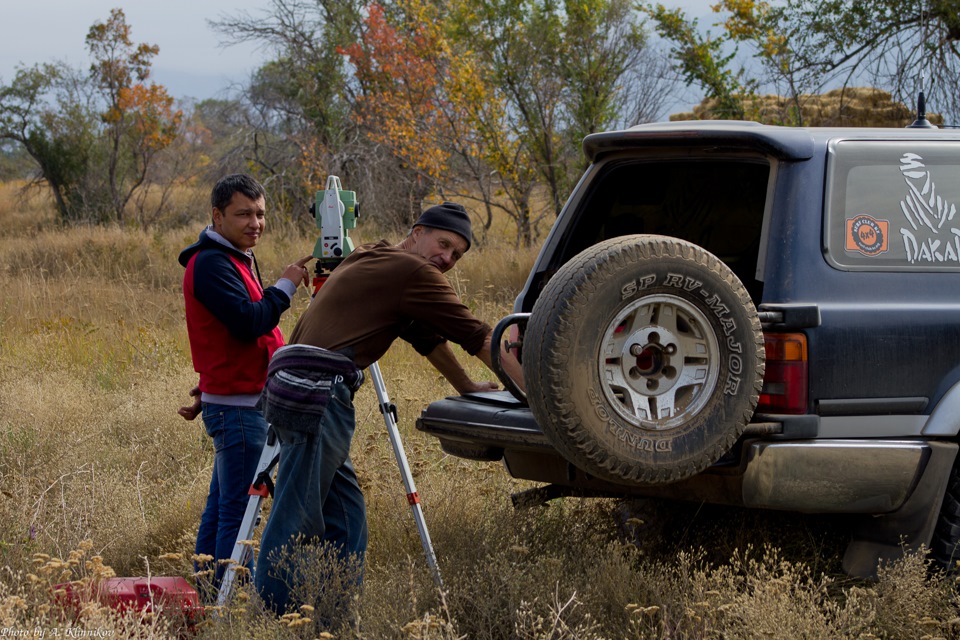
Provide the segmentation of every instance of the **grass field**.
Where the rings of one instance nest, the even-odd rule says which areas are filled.
[[[415,430],[414,420],[425,405],[454,391],[410,349],[398,344],[381,362],[387,388],[399,410],[400,427],[445,582],[443,593],[433,587],[371,384],[358,393],[358,428],[352,454],[369,504],[370,545],[363,589],[345,604],[330,586],[349,580],[352,568],[329,562],[311,565],[302,592],[310,606],[283,621],[265,613],[248,589],[218,618],[208,618],[193,632],[200,638],[837,638],[960,638],[960,617],[954,580],[929,570],[922,555],[885,567],[877,581],[864,583],[841,575],[838,564],[845,537],[836,524],[826,519],[649,501],[559,499],[544,507],[515,511],[509,495],[531,485],[509,478],[499,463],[469,462],[443,454],[437,442]],[[191,225],[149,232],[103,227],[58,228],[43,198],[18,199],[15,184],[0,187],[0,481],[0,636],[49,637],[177,638],[179,621],[162,615],[141,621],[86,602],[78,616],[59,607],[52,586],[69,580],[82,587],[110,575],[177,575],[192,580],[192,548],[212,464],[212,448],[199,420],[187,423],[175,413],[195,383],[184,326],[177,252],[193,240],[207,220],[202,207]],[[475,313],[492,324],[508,312],[536,253],[516,250],[505,239],[469,253],[450,278]],[[268,284],[294,259],[311,251],[314,237],[269,227],[257,255]],[[287,334],[308,301],[303,291],[281,325]],[[354,235],[359,242],[380,238],[362,227]],[[478,361],[469,363],[475,377],[487,376]],[[329,629],[317,621],[336,618]]]

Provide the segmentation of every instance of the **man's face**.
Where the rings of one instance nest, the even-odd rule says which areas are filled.
[[[463,255],[467,248],[467,241],[458,234],[451,231],[429,227],[417,226],[412,231],[415,241],[414,252],[434,264],[442,272],[448,272]]]
[[[239,192],[235,192],[224,210],[213,208],[213,215],[214,229],[241,251],[246,251],[253,248],[257,243],[265,228],[265,201],[263,197],[253,200]]]

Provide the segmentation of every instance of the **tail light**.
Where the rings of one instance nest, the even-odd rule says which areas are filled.
[[[806,413],[808,401],[808,372],[806,335],[798,333],[789,334],[765,334],[764,339],[766,362],[764,379],[756,412],[768,413],[801,414]]]

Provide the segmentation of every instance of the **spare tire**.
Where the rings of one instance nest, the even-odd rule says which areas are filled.
[[[565,458],[592,476],[614,482],[669,483],[691,476],[712,464],[731,448],[751,419],[758,400],[764,369],[763,338],[756,309],[741,282],[725,264],[701,247],[679,239],[653,235],[630,235],[604,241],[583,251],[559,269],[545,287],[533,308],[523,343],[523,365],[529,406],[548,439]]]

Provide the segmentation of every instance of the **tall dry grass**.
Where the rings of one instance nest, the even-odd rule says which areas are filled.
[[[866,583],[843,578],[837,565],[845,537],[830,521],[663,502],[561,499],[542,507],[516,511],[509,495],[530,485],[510,478],[499,464],[470,462],[443,454],[436,441],[414,430],[413,422],[426,403],[453,392],[411,349],[399,344],[381,362],[389,393],[400,411],[400,427],[445,582],[443,593],[434,587],[370,384],[357,394],[358,428],[352,454],[367,498],[371,537],[363,591],[345,599],[327,585],[349,584],[352,568],[323,555],[305,565],[304,598],[310,606],[281,621],[265,612],[247,587],[219,618],[208,617],[193,633],[202,638],[710,638],[957,637],[960,622],[953,580],[930,571],[921,555],[885,568],[878,582]],[[175,414],[195,382],[183,323],[177,251],[194,239],[206,217],[200,213],[190,226],[148,232],[107,228],[58,228],[43,198],[17,200],[10,185],[0,189],[0,476],[0,632],[96,633],[112,637],[168,638],[183,634],[181,621],[163,616],[142,620],[88,602],[79,615],[58,606],[51,587],[68,579],[87,586],[108,575],[180,575],[192,580],[191,553],[212,463],[212,449],[199,421],[188,424]],[[467,256],[450,278],[479,316],[493,324],[507,311],[535,256],[495,240]],[[314,238],[269,230],[258,253],[265,279],[272,281],[289,261],[310,251]],[[287,333],[308,302],[302,292],[281,325]],[[377,230],[360,228],[357,241],[376,240]],[[468,363],[473,376],[487,375],[476,361]]]

